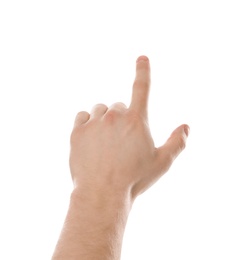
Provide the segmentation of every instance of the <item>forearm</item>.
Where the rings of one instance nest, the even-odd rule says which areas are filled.
[[[90,194],[86,194],[81,191],[77,190],[72,193],[68,213],[58,242],[52,259],[55,260],[63,259],[70,260],[76,259],[85,260],[118,260],[120,259],[123,236],[126,224],[132,203],[127,195],[119,195],[112,192],[108,193],[97,192]]]

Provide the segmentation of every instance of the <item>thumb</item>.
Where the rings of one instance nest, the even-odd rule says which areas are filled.
[[[187,138],[189,134],[190,129],[189,126],[184,124],[175,129],[172,133],[168,139],[165,144],[157,149],[157,158],[161,160],[161,164],[166,171],[167,171],[173,162],[180,153],[185,149],[186,145]]]

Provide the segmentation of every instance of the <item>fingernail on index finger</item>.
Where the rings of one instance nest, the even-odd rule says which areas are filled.
[[[141,56],[137,58],[139,59],[136,60],[136,64],[137,63],[141,61],[147,61],[145,62],[149,61],[148,57],[144,55]]]

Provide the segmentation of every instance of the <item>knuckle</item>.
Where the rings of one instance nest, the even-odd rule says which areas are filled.
[[[178,139],[178,142],[180,150],[184,150],[186,146],[186,142],[185,137],[181,135]]]
[[[104,117],[105,121],[111,123],[117,118],[119,113],[118,112],[117,110],[109,110],[105,113]]]
[[[92,107],[95,108],[102,107],[107,108],[107,106],[105,104],[101,103],[98,103]]]
[[[87,112],[85,111],[79,111],[76,116],[77,117],[82,116],[87,114]]]
[[[125,104],[121,102],[117,102],[113,104],[112,104],[109,109],[110,110],[117,110],[118,112],[122,112],[126,110],[127,108]]]
[[[79,120],[79,119],[88,117],[89,113],[85,111],[81,111],[79,112],[78,112],[75,118],[75,121]]]
[[[91,113],[95,112],[95,111],[100,109],[104,110],[108,108],[107,107],[105,104],[99,103],[95,105],[94,105],[91,110]]]
[[[126,109],[126,105],[122,102],[117,102],[112,105],[115,107],[125,107]]]
[[[141,88],[139,89],[148,88],[150,84],[150,80],[145,78],[139,78],[135,80],[134,84],[136,88]]]

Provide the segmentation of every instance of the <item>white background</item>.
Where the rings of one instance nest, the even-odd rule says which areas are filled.
[[[131,90],[135,74],[135,62],[139,55],[147,55],[151,61],[152,81],[149,105],[150,127],[156,146],[163,144],[173,130],[179,125],[185,123],[190,125],[191,131],[186,150],[179,157],[170,170],[162,179],[136,200],[129,217],[123,242],[122,260],[154,260],[235,259],[235,177],[234,155],[235,143],[234,105],[235,69],[235,10],[233,0],[162,1],[146,0],[120,1],[96,0],[90,1],[19,1],[1,0],[0,5],[0,217],[0,259],[9,260],[17,259],[32,260],[50,259],[61,230],[67,210],[72,185],[68,163],[70,135],[77,112],[84,110],[89,112],[94,104],[103,103],[109,106],[118,101],[130,104]]]

